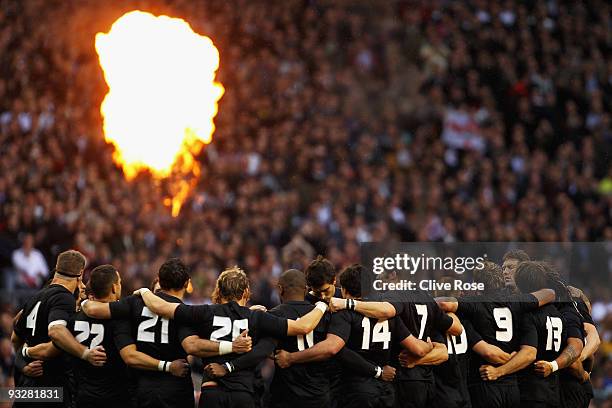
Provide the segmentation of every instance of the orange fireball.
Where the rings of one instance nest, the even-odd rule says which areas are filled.
[[[215,128],[213,119],[217,113],[217,103],[225,91],[222,85],[214,81],[219,64],[219,53],[210,38],[195,33],[185,20],[164,16],[157,16],[143,11],[131,11],[115,21],[108,33],[98,33],[95,38],[95,45],[109,90],[102,103],[101,110],[104,121],[103,129],[106,141],[113,144],[115,148],[113,158],[122,168],[127,179],[131,180],[142,170],[149,170],[155,179],[169,178],[172,197],[167,198],[174,216],[178,215],[182,205],[197,182],[200,172],[199,165],[195,157],[205,145],[211,142]]]

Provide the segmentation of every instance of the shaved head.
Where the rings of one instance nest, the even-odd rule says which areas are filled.
[[[293,291],[297,290],[300,291],[304,291],[306,286],[306,279],[304,274],[302,271],[295,269],[289,269],[280,275],[279,280],[279,285],[282,286],[285,291]]]

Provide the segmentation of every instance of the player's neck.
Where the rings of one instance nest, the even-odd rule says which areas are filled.
[[[239,305],[245,307],[248,300],[248,299],[243,298],[238,300],[234,299],[229,300],[224,298],[221,298],[221,304],[231,303],[229,302],[234,301]]]
[[[69,280],[61,278],[56,276],[52,279],[51,284],[58,285],[65,287],[68,291],[73,292],[76,290],[77,284],[76,280]]]
[[[109,296],[102,298],[98,298],[94,297],[94,300],[100,302],[105,303],[109,303],[114,301],[117,299],[114,299],[113,295],[109,295]]]
[[[283,296],[282,299],[283,303],[294,302],[300,302],[304,301],[304,295],[285,295],[287,296]]]
[[[181,299],[183,299],[185,291],[184,289],[178,290],[174,290],[168,289],[170,290],[160,289],[160,291],[174,297]]]

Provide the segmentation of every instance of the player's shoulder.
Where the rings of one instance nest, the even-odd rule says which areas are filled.
[[[298,311],[291,305],[286,303],[282,303],[269,310],[268,313],[279,317],[292,318],[300,317]],[[308,302],[304,302],[312,308],[315,308]]]
[[[564,306],[561,308],[554,304],[547,304],[533,311],[532,313],[537,314],[543,316],[557,317],[561,317],[565,315],[576,313],[568,309]]]
[[[44,301],[49,304],[52,305],[56,303],[77,303],[74,294],[69,291],[64,287],[60,285],[52,285],[42,290],[45,291],[42,295],[38,300]]]
[[[168,302],[173,303],[184,303],[181,299],[174,296],[168,294],[162,291],[158,291],[154,293],[156,294],[155,295],[163,299]],[[142,300],[140,297],[136,297],[138,298]]]
[[[248,318],[257,317],[257,313],[265,313],[258,310],[252,310],[245,306],[240,306],[235,300],[230,302],[221,304],[213,304],[209,305],[211,311],[213,315],[217,316],[221,316],[233,318]]]
[[[44,288],[38,293],[39,297],[45,297],[47,298],[60,295],[65,295],[72,296],[72,293],[62,285],[53,284],[48,286]]]
[[[350,322],[358,321],[362,321],[364,319],[364,315],[361,314],[356,311],[352,310],[343,310],[336,313],[338,314],[340,318],[344,319]],[[372,321],[378,320],[375,318],[368,318]]]
[[[72,320],[90,321],[95,319],[93,319],[88,316],[81,310],[79,310],[79,311],[75,313]]]

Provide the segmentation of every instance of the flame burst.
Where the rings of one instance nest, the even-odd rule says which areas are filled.
[[[154,15],[140,11],[131,11],[116,20],[108,33],[98,33],[95,38],[95,45],[109,90],[101,106],[105,139],[116,147],[113,158],[123,169],[126,178],[131,181],[141,170],[149,170],[156,180],[168,179],[170,187],[170,196],[164,202],[172,207],[172,216],[177,216],[183,203],[197,182],[201,170],[195,156],[199,154],[204,145],[210,143],[215,128],[213,119],[217,113],[217,103],[224,92],[222,85],[214,81],[219,62],[219,53],[210,38],[195,33],[187,22],[181,19]]]

